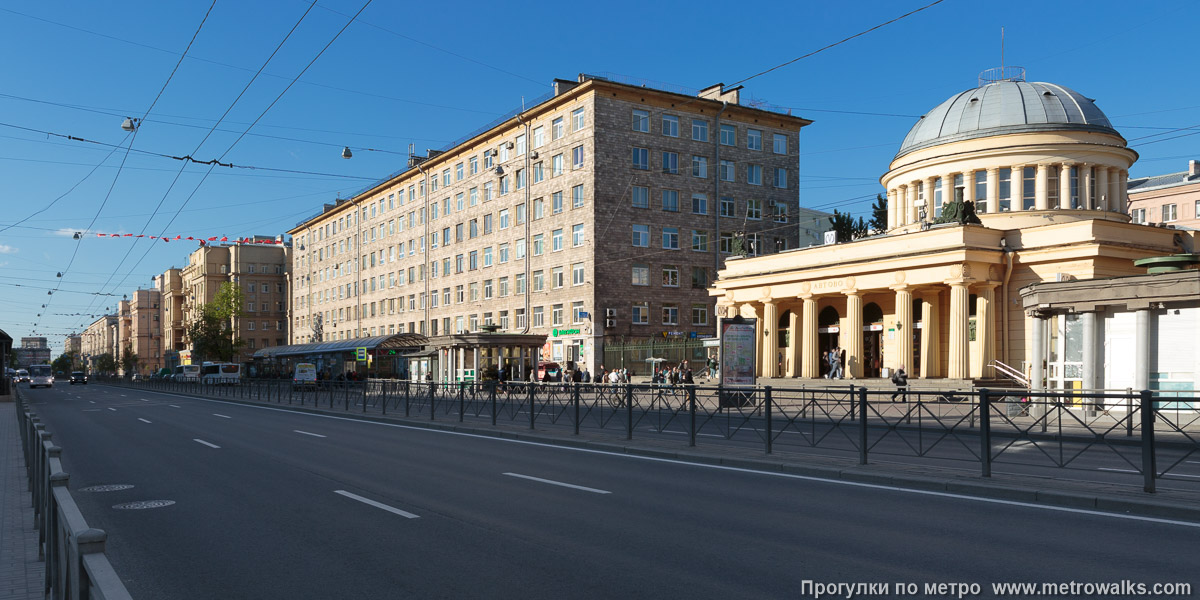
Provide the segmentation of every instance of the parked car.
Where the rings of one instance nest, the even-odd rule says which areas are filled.
[[[71,385],[78,383],[86,385],[87,383],[87,377],[85,373],[80,371],[76,371],[71,373],[70,382]]]
[[[316,365],[312,363],[297,363],[294,368],[293,385],[294,388],[315,387],[317,383],[317,378]]]

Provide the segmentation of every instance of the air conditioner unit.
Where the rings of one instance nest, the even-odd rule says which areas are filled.
[[[512,150],[514,147],[514,143],[512,142],[507,142],[505,145],[506,148],[510,150]]]
[[[616,320],[614,319],[606,319],[605,322],[605,326],[609,328],[617,327],[616,326]]]
[[[498,151],[496,149],[492,149],[491,151],[490,149],[490,155],[494,157],[498,155]]]
[[[607,308],[606,310],[605,308],[605,317],[610,319],[616,317],[616,309],[611,308]]]
[[[539,156],[537,151],[532,151],[530,154],[530,158],[533,159],[538,159]]]
[[[496,175],[502,175],[504,174],[504,170],[502,166],[497,166],[494,171]]]

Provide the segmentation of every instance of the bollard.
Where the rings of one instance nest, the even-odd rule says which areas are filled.
[[[1151,390],[1141,390],[1140,395],[1141,405],[1142,453],[1142,469],[1144,481],[1144,491],[1148,493],[1155,493],[1157,472],[1155,450],[1155,410]]]
[[[981,459],[981,475],[984,477],[991,477],[991,455],[990,422],[990,412],[991,402],[989,390],[985,388],[979,389],[979,420],[981,451],[980,455]]]
[[[867,443],[868,438],[867,423],[867,388],[863,387],[859,389],[859,411],[861,416],[859,426],[859,465],[867,465],[868,452]]]
[[[773,441],[772,412],[772,386],[764,386],[764,398],[766,434],[765,436],[766,444],[766,453],[771,455],[773,450],[772,445]]]

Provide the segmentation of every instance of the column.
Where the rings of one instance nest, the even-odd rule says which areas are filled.
[[[1087,210],[1094,210],[1095,206],[1092,197],[1093,185],[1091,165],[1085,165],[1080,166],[1080,181],[1081,207]]]
[[[990,212],[1001,212],[1001,207],[999,193],[999,167],[994,167],[986,169],[986,190],[989,209]]]
[[[913,224],[918,222],[918,208],[917,204],[919,196],[918,191],[919,181],[914,181],[909,184],[910,193],[907,203],[905,207],[906,211],[906,224]]]
[[[995,356],[995,319],[993,311],[996,283],[984,283],[976,285],[976,348],[978,352],[972,354],[972,376],[983,378],[991,376],[995,373],[991,366]]]
[[[947,376],[952,379],[965,379],[969,377],[968,360],[968,321],[969,317],[968,298],[968,283],[964,281],[949,282],[951,288],[950,297],[948,363]]]
[[[1046,353],[1046,332],[1047,318],[1034,312],[1031,316],[1032,336],[1032,363],[1030,377],[1030,386],[1033,391],[1044,389]]]
[[[895,311],[897,351],[891,363],[894,368],[902,366],[907,372],[913,370],[912,357],[913,322],[912,307],[912,292],[906,287],[895,288],[895,299],[896,307]]]
[[[1117,175],[1118,182],[1118,188],[1116,198],[1116,203],[1113,210],[1123,213],[1128,213],[1128,200],[1127,196],[1128,180],[1128,172],[1125,170],[1120,170]]]
[[[1071,173],[1072,163],[1063,163],[1061,166],[1059,181],[1060,190],[1059,197],[1059,209],[1069,209],[1072,207],[1071,196]]]
[[[954,200],[954,181],[953,173],[942,174],[942,200],[943,204],[950,202]],[[936,218],[936,207],[930,206],[929,211],[930,219],[932,220]]]
[[[925,180],[924,191],[925,189],[925,201],[926,219],[930,221],[933,217],[934,203],[934,192],[936,184],[936,177],[930,177]]]
[[[790,378],[798,376],[801,357],[800,349],[801,343],[801,315],[794,308],[789,311],[789,343],[787,355],[785,376]]]
[[[772,299],[764,299],[763,334],[761,338],[762,350],[762,360],[759,371],[762,377],[776,377],[778,360],[778,324],[777,305]]]
[[[1079,315],[1082,328],[1083,345],[1082,350],[1082,389],[1087,390],[1094,390],[1102,387],[1098,385],[1096,356],[1097,342],[1097,316],[1095,312],[1084,312]],[[1098,400],[1097,404],[1103,404],[1104,400]]]
[[[1024,165],[1012,165],[1010,168],[1010,202],[1011,210],[1016,211],[1024,211]]]
[[[1135,353],[1134,376],[1134,390],[1145,390],[1150,388],[1150,362],[1151,358],[1150,341],[1150,330],[1151,316],[1149,308],[1142,308],[1135,311]]]
[[[820,372],[818,360],[817,302],[814,296],[802,297],[803,302],[802,315],[802,346],[801,377],[814,379],[820,377]]]
[[[909,187],[906,185],[901,185],[898,190],[899,202],[897,213],[897,223],[902,226],[907,224],[906,219],[908,208],[911,201],[909,197]]]
[[[756,376],[763,376],[764,371],[763,367],[764,361],[764,328],[765,320],[763,317],[763,312],[755,307],[756,329],[755,334]]]
[[[964,202],[968,201],[975,202],[975,188],[974,184],[975,170],[968,170],[963,172],[964,190],[964,197],[963,195]]]
[[[940,359],[940,292],[935,289],[926,293],[922,297],[923,306],[922,311],[921,362],[920,377],[925,378],[942,377]]]
[[[847,327],[844,333],[842,345],[846,352],[845,375],[849,378],[858,378],[862,376],[863,346],[862,318],[863,300],[862,295],[856,290],[846,291],[847,321]]]
[[[1035,190],[1035,210],[1045,210],[1049,209],[1048,181],[1048,165],[1039,163],[1036,167]]]
[[[1114,168],[1110,170],[1110,175],[1108,179],[1108,198],[1106,210],[1116,212],[1121,211],[1119,204],[1119,188],[1120,170]]]
[[[1095,210],[1107,211],[1109,202],[1109,168],[1106,166],[1097,166],[1095,178],[1096,200]]]
[[[888,192],[888,228],[891,229],[896,227],[900,224],[897,218],[898,210],[898,189],[890,189]]]

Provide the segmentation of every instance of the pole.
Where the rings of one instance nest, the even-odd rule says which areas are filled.
[[[863,387],[859,389],[859,406],[861,417],[859,425],[859,465],[866,465],[868,456],[867,439],[868,441],[867,422],[867,388]]]
[[[765,437],[766,441],[766,453],[771,455],[773,450],[772,445],[773,441],[772,412],[772,386],[764,386],[765,403],[765,417],[766,433]]]
[[[990,418],[991,402],[989,390],[982,387],[979,391],[979,418],[981,453],[981,475],[984,477],[991,477],[991,457]]]
[[[1155,480],[1157,476],[1155,449],[1155,408],[1153,402],[1151,390],[1142,390],[1140,393],[1141,407],[1142,460],[1142,469],[1144,481],[1144,491],[1148,493],[1156,493],[1156,484]]]

